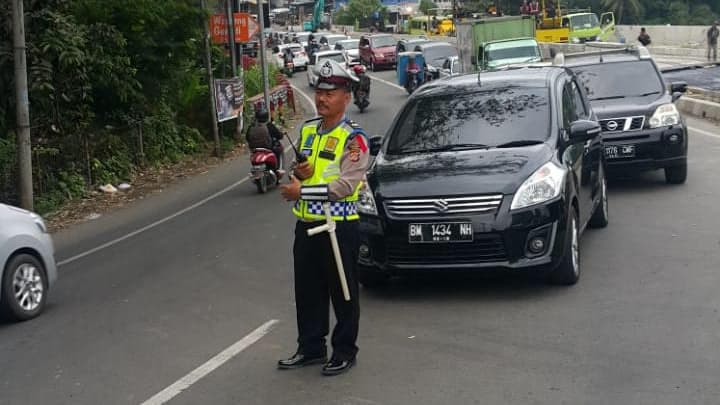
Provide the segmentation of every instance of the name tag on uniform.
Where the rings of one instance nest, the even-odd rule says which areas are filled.
[[[314,135],[309,135],[306,139],[304,144],[303,147],[304,148],[312,148],[313,140],[314,142]]]

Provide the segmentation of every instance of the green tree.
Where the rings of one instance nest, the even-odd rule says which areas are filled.
[[[430,13],[434,14],[434,11],[430,11],[431,9],[438,8],[436,4],[430,0],[421,0],[418,7],[419,11],[426,15],[430,14]]]
[[[606,10],[614,12],[616,16],[618,22],[624,22],[623,18],[626,17],[626,14],[635,18],[636,19],[640,15],[641,9],[641,0],[602,0],[601,3]]]
[[[350,0],[347,5],[346,11],[348,16],[353,19],[364,20],[370,17],[372,13],[376,11],[380,11],[383,7],[380,0]]]

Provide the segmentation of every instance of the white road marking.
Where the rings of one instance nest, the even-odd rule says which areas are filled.
[[[367,74],[371,79],[376,80],[387,85],[397,88],[401,90],[405,91],[405,88],[401,86],[396,84],[377,77],[373,75]]]
[[[56,263],[58,267],[65,265],[97,252],[104,249],[112,246],[160,225],[188,212],[203,205],[212,200],[224,194],[250,179],[250,177],[248,176],[213,194],[181,210],[127,234],[69,258]],[[283,154],[287,154],[292,148],[285,148]]]
[[[62,266],[70,263],[94,253],[114,245],[169,221],[196,208],[201,206],[227,192],[241,184],[247,181],[250,177],[246,177],[215,193],[181,210],[127,234],[79,254],[64,260],[57,263],[58,266]]]
[[[265,323],[243,338],[221,352],[174,383],[141,404],[142,405],[160,405],[167,402],[209,374],[240,353],[269,333],[272,328],[279,321],[274,319]]]
[[[688,129],[694,132],[700,133],[700,134],[716,138],[720,138],[720,134],[714,133],[697,128],[688,126]]]

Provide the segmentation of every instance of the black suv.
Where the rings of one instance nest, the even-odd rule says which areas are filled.
[[[556,57],[556,64],[563,64],[575,72],[585,88],[590,102],[600,121],[609,172],[631,172],[664,169],[666,182],[672,184],[685,183],[687,176],[687,158],[688,142],[687,131],[683,118],[673,103],[686,91],[687,83],[679,82],[666,85],[659,70],[646,48],[634,46],[616,50],[606,50]]]
[[[562,284],[574,284],[579,278],[579,237],[587,224],[604,227],[608,218],[603,149],[599,125],[573,72],[560,67],[526,67],[497,72],[456,76],[426,84],[411,96],[396,117],[386,136],[370,138],[372,153],[377,155],[368,172],[367,186],[362,189],[359,202],[361,237],[358,278],[366,287],[382,282],[390,276],[425,270],[454,271],[496,268],[545,270],[551,281]]]

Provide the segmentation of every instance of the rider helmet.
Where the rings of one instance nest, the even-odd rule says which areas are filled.
[[[268,111],[264,108],[262,108],[257,111],[256,110],[255,116],[256,120],[260,123],[264,123],[268,122],[269,118],[269,114]]]
[[[354,73],[357,75],[365,73],[366,70],[364,66],[359,64],[357,66],[356,64],[353,68]]]

